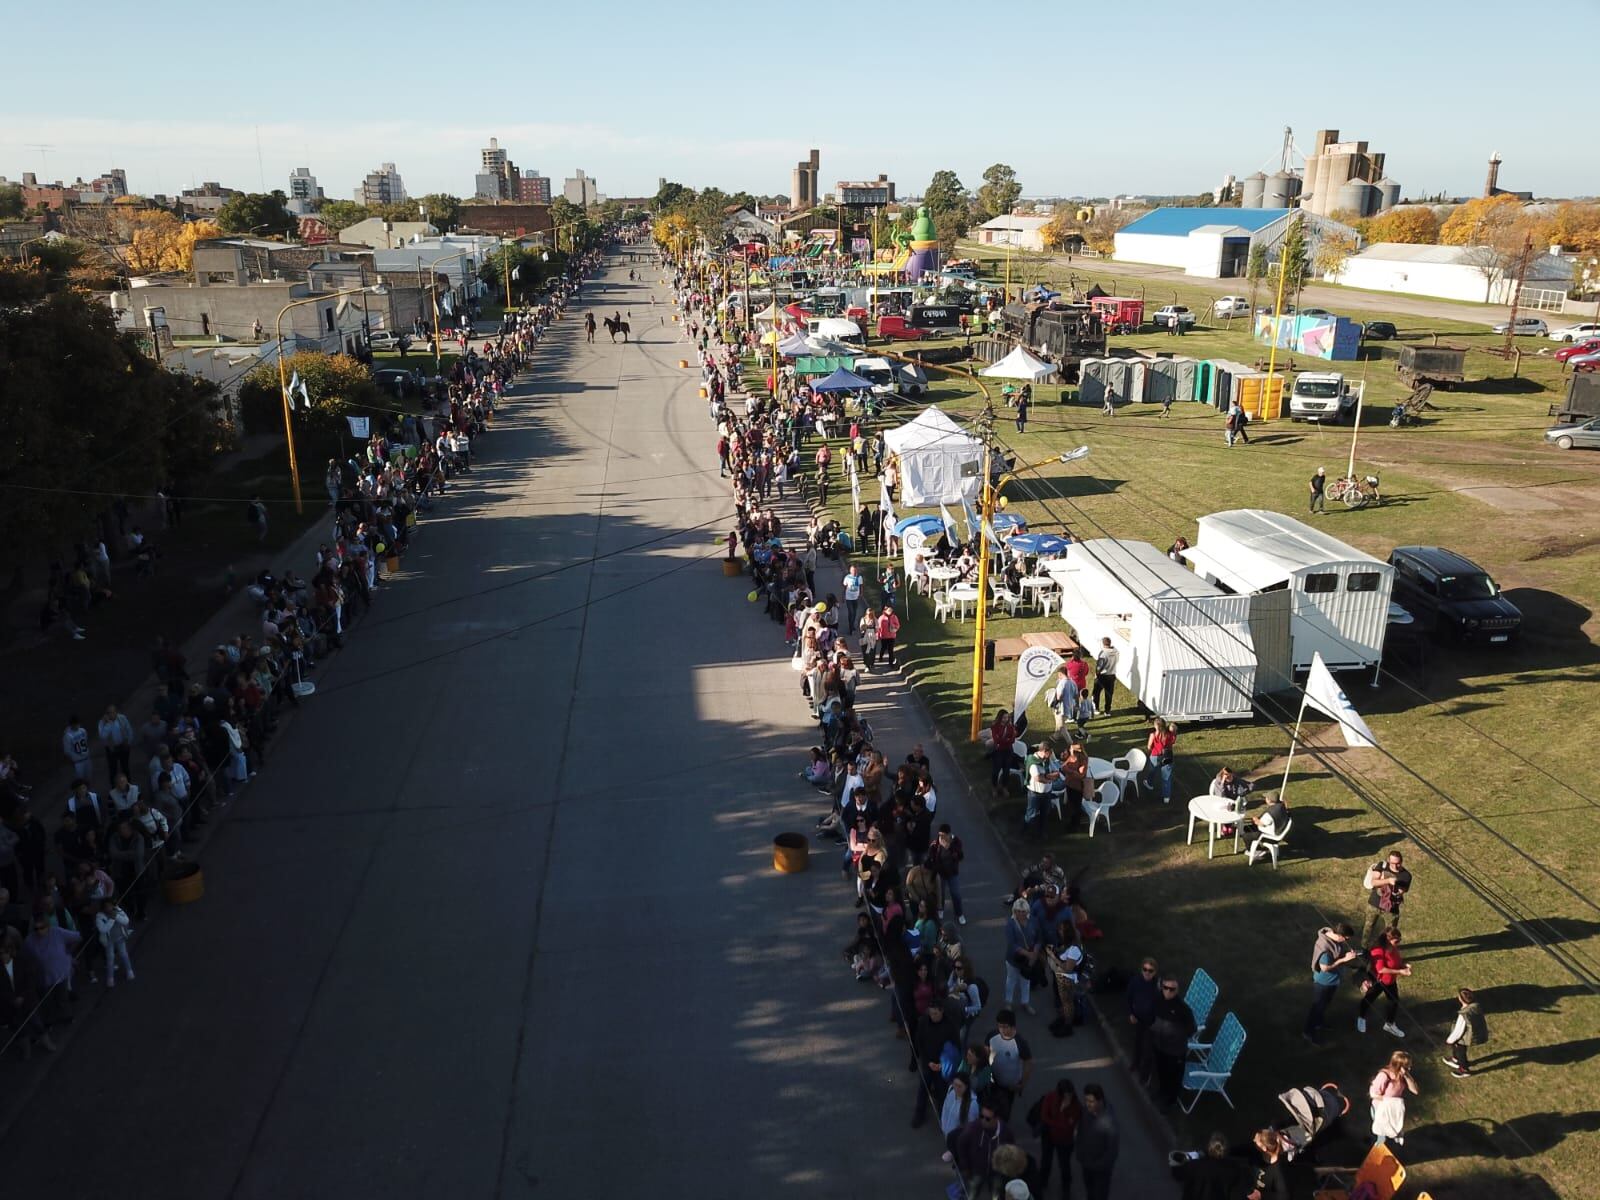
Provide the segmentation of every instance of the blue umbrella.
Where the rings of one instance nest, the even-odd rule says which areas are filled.
[[[1015,513],[1007,512],[1001,512],[994,515],[991,524],[997,534],[1004,534],[1008,531],[1012,531],[1026,528],[1027,522],[1023,517]]]
[[[895,537],[903,537],[906,532],[911,529],[917,529],[929,536],[937,535],[943,531],[944,525],[942,517],[934,515],[916,515],[902,518],[896,522],[893,528]]]
[[[1055,535],[1040,533],[1017,534],[1008,540],[1008,546],[1030,555],[1057,555],[1064,551],[1070,543]]]

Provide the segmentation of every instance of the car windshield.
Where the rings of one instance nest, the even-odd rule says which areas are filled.
[[[891,372],[887,368],[862,367],[858,365],[855,372],[875,384],[888,384],[892,382]]]
[[[1443,597],[1449,600],[1470,600],[1494,598],[1498,594],[1498,590],[1492,579],[1485,574],[1475,574],[1440,578],[1440,590]]]
[[[1297,382],[1294,388],[1294,392],[1302,397],[1315,398],[1335,398],[1339,393],[1339,385],[1330,381],[1302,381]]]

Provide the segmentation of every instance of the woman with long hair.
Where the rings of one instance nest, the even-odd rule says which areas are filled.
[[[1163,803],[1171,802],[1174,747],[1177,731],[1174,725],[1158,717],[1153,720],[1152,729],[1147,741],[1147,757],[1149,765],[1159,774]]]

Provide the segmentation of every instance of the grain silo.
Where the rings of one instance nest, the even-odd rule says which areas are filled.
[[[1241,208],[1248,209],[1259,209],[1263,207],[1266,177],[1262,171],[1257,171],[1242,180]]]
[[[1267,177],[1265,183],[1262,207],[1269,209],[1285,209],[1290,207],[1292,196],[1291,186],[1298,182],[1289,172],[1280,170]]]
[[[1347,211],[1362,217],[1370,215],[1376,208],[1378,196],[1377,189],[1371,184],[1359,179],[1348,179],[1338,188],[1334,204],[1334,211]]]
[[[1385,176],[1376,183],[1379,195],[1378,212],[1385,212],[1393,208],[1399,202],[1401,194],[1401,184]]]

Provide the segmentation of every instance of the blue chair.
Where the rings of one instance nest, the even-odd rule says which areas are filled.
[[[1186,1064],[1182,1084],[1184,1089],[1193,1093],[1188,1103],[1182,1106],[1185,1113],[1191,1113],[1204,1092],[1218,1092],[1230,1107],[1234,1107],[1226,1091],[1226,1085],[1246,1039],[1246,1032],[1234,1013],[1229,1012],[1224,1018],[1215,1039],[1210,1045],[1203,1061]]]
[[[1188,1044],[1189,1052],[1202,1057],[1210,1044],[1199,1040],[1208,1022],[1219,992],[1218,985],[1202,967],[1195,971],[1184,998],[1195,1019],[1196,1029]]]

